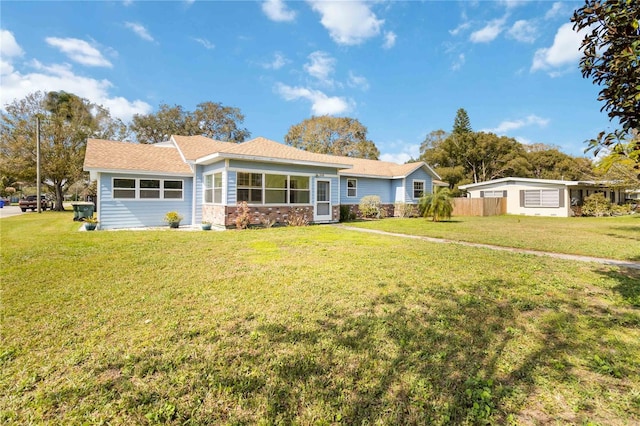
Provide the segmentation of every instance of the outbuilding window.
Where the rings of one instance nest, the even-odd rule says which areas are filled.
[[[524,207],[539,208],[556,208],[561,206],[560,199],[560,190],[556,189],[539,189],[534,190],[523,190],[523,201]]]

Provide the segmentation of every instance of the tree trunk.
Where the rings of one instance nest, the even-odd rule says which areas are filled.
[[[57,182],[54,184],[55,196],[56,199],[55,204],[53,210],[58,211],[65,211],[63,203],[64,199],[64,198],[62,186],[62,183]]]

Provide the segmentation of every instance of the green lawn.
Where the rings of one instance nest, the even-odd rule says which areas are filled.
[[[368,234],[326,226],[219,232],[146,231],[79,232],[69,213],[44,212],[0,220],[2,296],[2,344],[0,350],[0,423],[7,424],[364,424],[637,424],[640,420],[640,273],[599,265]]]
[[[418,218],[408,219],[393,218],[376,221],[350,222],[346,225],[392,232],[503,246],[625,260],[640,261],[640,213],[632,216],[593,218],[567,218],[520,216],[509,215],[485,217],[454,217],[448,221],[434,223],[429,219]]]

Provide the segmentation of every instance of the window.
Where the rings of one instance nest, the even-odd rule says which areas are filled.
[[[215,203],[219,204],[222,203],[222,173],[214,173],[216,174],[204,175],[204,203]]]
[[[506,191],[500,190],[492,190],[488,191],[481,191],[483,199],[484,198],[499,198],[506,197]]]
[[[183,195],[183,181],[179,180],[164,180],[163,183],[163,199],[182,199]]]
[[[240,202],[245,201],[248,203],[262,203],[262,174],[256,173],[247,173],[239,172],[237,175],[237,201]]]
[[[238,172],[237,177],[237,202],[245,201],[250,204],[308,204],[310,201],[310,192],[309,177],[301,176],[293,176],[272,174],[252,173]]]
[[[310,204],[310,192],[309,177],[299,176],[289,176],[289,202],[292,204]]]
[[[347,197],[356,197],[357,195],[357,179],[347,179]]]
[[[140,184],[140,198],[145,199],[160,199],[160,180],[141,179],[139,182]]]
[[[421,198],[424,194],[425,181],[421,180],[414,180],[413,183],[413,197],[414,199]]]
[[[113,199],[137,199],[144,200],[183,199],[183,180],[143,179],[120,178],[113,178]]]
[[[286,204],[287,196],[287,176],[266,174],[265,177],[265,204]]]
[[[136,179],[113,179],[113,198],[122,199],[136,199]]]
[[[556,189],[543,189],[539,190],[524,190],[524,207],[544,207],[553,208],[560,207],[560,191]]]

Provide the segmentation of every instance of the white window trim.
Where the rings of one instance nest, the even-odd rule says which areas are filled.
[[[357,198],[358,188],[358,180],[355,178],[347,178],[346,183],[346,197],[349,198]],[[355,186],[352,189],[356,190],[354,195],[349,195],[349,185],[349,181],[353,181],[355,182]]]
[[[113,200],[132,201],[154,202],[163,201],[184,201],[185,184],[184,179],[162,178],[156,178],[152,176],[140,178],[113,176],[111,182],[111,196]],[[158,180],[160,184],[159,192],[160,198],[140,198],[140,190],[141,192],[140,184],[140,180]],[[120,179],[125,180],[132,180],[136,182],[134,188],[115,188],[115,181]],[[116,197],[115,194],[116,189],[127,190],[134,190],[135,198],[128,198]],[[165,181],[180,181],[182,185],[182,190],[172,189],[165,189],[164,184]],[[181,198],[164,198],[164,190],[175,192],[181,191]]]
[[[239,189],[257,189],[257,187],[247,187],[238,185],[238,173],[261,174],[262,176],[262,185],[261,189],[262,193],[262,203],[254,203],[247,202],[248,206],[309,206],[313,205],[312,197],[313,193],[311,189],[312,183],[312,175],[301,173],[279,173],[275,171],[238,170],[237,169],[235,182],[236,188],[236,203],[239,203],[238,196]],[[273,175],[286,176],[287,181],[286,196],[286,203],[265,203],[266,190],[275,188],[266,188],[266,175]],[[309,203],[290,203],[290,195],[292,190],[301,192],[304,191],[308,191],[309,195]],[[290,178],[293,177],[299,177],[308,178],[309,182],[309,186],[306,190],[302,189],[294,189],[290,188]]]
[[[226,196],[225,185],[226,176],[222,170],[218,170],[204,174],[202,182],[202,203],[206,205],[225,205],[225,200]],[[215,203],[215,179],[214,175],[219,174],[221,175],[221,199],[219,203]],[[206,202],[206,189],[207,191],[206,182],[207,176],[211,176],[213,186],[210,188],[212,192],[212,202]]]
[[[426,191],[426,180],[417,179],[413,179],[412,182],[412,199],[418,199],[421,197],[416,197],[415,194],[415,183],[422,183],[422,187],[423,196]]]

